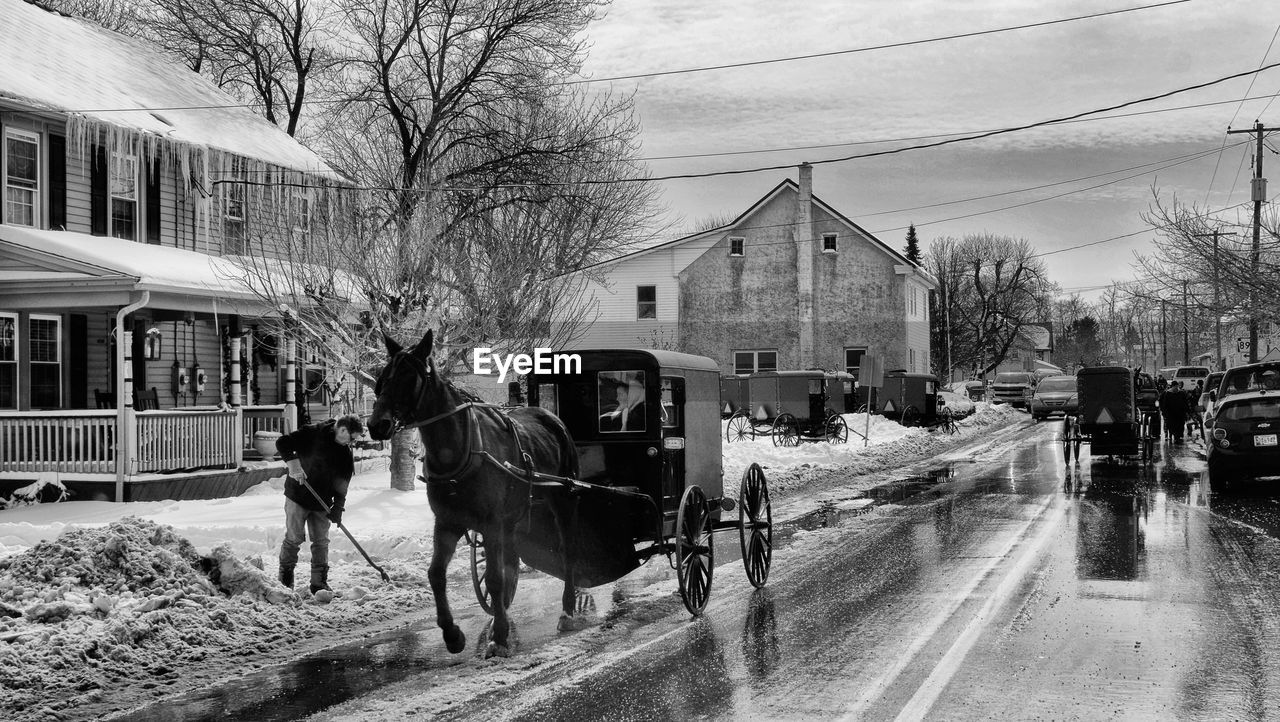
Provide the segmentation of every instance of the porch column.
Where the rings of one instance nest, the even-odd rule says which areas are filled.
[[[230,403],[233,408],[239,408],[242,402],[241,397],[241,366],[240,362],[241,346],[241,339],[237,336],[233,336],[230,340],[230,354],[231,358],[230,365]]]
[[[298,415],[295,400],[295,365],[296,343],[292,338],[285,342],[285,355],[286,359],[285,372],[284,403],[285,401],[284,418],[286,433],[290,433],[298,429]]]
[[[120,367],[121,382],[119,390],[123,423],[120,430],[121,445],[117,452],[124,461],[125,475],[132,476],[137,473],[138,463],[138,428],[137,417],[134,407],[134,380],[132,374],[132,331],[122,329],[120,334],[123,362]],[[117,501],[123,501],[123,490],[121,486]]]

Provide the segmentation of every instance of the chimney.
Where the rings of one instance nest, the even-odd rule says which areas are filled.
[[[811,205],[812,197],[812,166],[806,162],[799,166],[799,187],[793,234],[796,250],[798,304],[797,304],[799,339],[798,369],[814,368],[814,321],[813,286],[814,270],[813,231]]]

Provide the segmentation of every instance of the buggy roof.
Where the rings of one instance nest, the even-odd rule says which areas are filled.
[[[634,362],[635,359],[642,359],[650,365],[665,368],[706,371],[711,371],[720,374],[720,366],[710,358],[673,351],[662,350],[625,348],[623,349],[597,349],[567,350],[560,353],[576,354],[582,357],[584,370],[592,369],[597,370],[611,366],[610,358],[616,358],[621,363]]]

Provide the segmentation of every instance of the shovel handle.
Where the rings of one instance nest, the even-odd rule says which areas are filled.
[[[391,582],[390,577],[384,569],[375,563],[365,551],[354,537],[341,522],[335,522],[339,529],[344,533],[370,566],[380,573],[381,577],[384,581]],[[331,508],[307,481],[304,477],[298,480],[313,496],[322,507],[327,515],[331,513]]]

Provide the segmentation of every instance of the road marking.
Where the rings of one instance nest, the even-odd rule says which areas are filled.
[[[1036,540],[1020,554],[1014,566],[991,597],[944,656],[899,715],[899,719],[904,719],[909,709],[919,709],[914,718],[918,719],[928,710],[976,640],[978,631],[986,624],[986,617],[999,601],[1011,579],[1020,580],[1038,551],[1047,541],[1058,520],[1065,514],[1065,505],[1059,504],[1050,517],[1045,517],[1057,497],[1051,496],[1014,535],[1001,553],[992,557],[980,572],[971,576],[968,584],[953,597],[951,603],[922,627],[904,653],[871,684],[864,695],[841,719],[846,720],[862,719],[870,705],[881,697],[911,663],[921,650],[989,575],[1000,562],[1009,556],[1017,545],[1037,523],[1046,522]],[[948,665],[948,671],[943,671],[943,664]]]
[[[922,719],[954,676],[982,633],[992,620],[994,610],[1005,603],[1039,557],[1041,551],[1058,529],[1056,524],[1065,514],[1066,504],[1056,506],[1042,521],[1042,528],[1031,544],[1024,548],[1004,578],[959,636],[928,677],[900,712],[896,719],[901,720]]]

